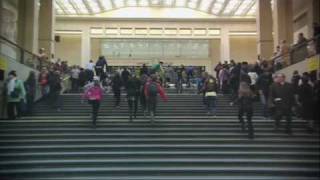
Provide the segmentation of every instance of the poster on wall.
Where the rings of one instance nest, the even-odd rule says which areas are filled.
[[[307,60],[308,64],[308,71],[310,72],[316,70],[318,70],[320,67],[320,55],[316,55],[318,56],[314,56],[310,58]]]

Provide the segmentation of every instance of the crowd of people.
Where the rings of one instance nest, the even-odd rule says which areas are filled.
[[[284,74],[274,74],[275,70],[273,62],[267,61],[262,61],[258,59],[254,65],[247,62],[239,62],[237,63],[233,60],[217,64],[214,69],[215,75],[211,75],[203,69],[191,66],[185,67],[183,65],[176,67],[160,62],[148,67],[144,64],[140,67],[123,68],[113,69],[107,65],[106,57],[100,56],[96,63],[91,60],[87,63],[85,67],[75,66],[70,67],[67,63],[59,61],[50,63],[49,66],[43,67],[37,78],[33,71],[24,83],[18,79],[16,71],[10,71],[6,90],[8,115],[8,119],[14,119],[24,114],[31,115],[33,111],[33,106],[37,85],[39,84],[41,91],[41,100],[45,101],[59,112],[61,111],[62,101],[60,95],[64,89],[62,81],[66,77],[70,77],[71,87],[70,92],[79,93],[83,92],[82,98],[87,100],[92,107],[92,120],[94,126],[96,125],[100,104],[103,99],[103,94],[112,92],[114,96],[114,107],[119,109],[121,100],[121,92],[123,91],[127,94],[126,99],[128,104],[129,116],[130,121],[137,117],[137,113],[141,108],[145,118],[148,114],[152,123],[155,119],[158,95],[166,102],[168,99],[164,89],[170,87],[174,86],[178,93],[182,93],[184,87],[194,87],[203,98],[203,103],[206,108],[208,115],[215,117],[217,110],[216,101],[219,95],[231,94],[231,100],[230,105],[238,104],[239,110],[239,120],[243,131],[247,130],[250,138],[254,138],[254,126],[252,122],[255,101],[260,101],[263,106],[264,114],[265,118],[270,120],[271,116],[275,121],[275,129],[279,129],[279,124],[282,116],[286,116],[286,133],[291,134],[292,132],[291,127],[292,115],[300,117],[308,122],[307,128],[310,132],[314,130],[316,119],[320,116],[316,109],[319,102],[319,81],[316,77],[316,72],[310,73],[306,72],[301,75],[296,71],[294,72],[291,83],[286,82]],[[246,123],[244,120],[244,115],[246,115]]]

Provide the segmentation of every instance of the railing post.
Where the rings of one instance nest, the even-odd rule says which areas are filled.
[[[24,64],[24,50],[22,48],[18,48],[20,49],[20,63],[23,64]]]

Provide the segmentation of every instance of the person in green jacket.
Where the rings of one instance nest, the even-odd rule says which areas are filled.
[[[26,92],[24,87],[24,83],[20,80],[17,79],[17,76],[16,71],[10,71],[8,75],[9,77],[7,81],[7,107],[8,119],[14,120],[17,117],[21,117],[21,108],[20,110],[21,101],[25,101]]]

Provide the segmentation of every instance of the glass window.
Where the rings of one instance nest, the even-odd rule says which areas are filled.
[[[110,59],[144,59],[148,60],[161,59],[209,59],[209,40],[198,40],[176,39],[102,39],[101,42],[101,53],[105,56]]]

